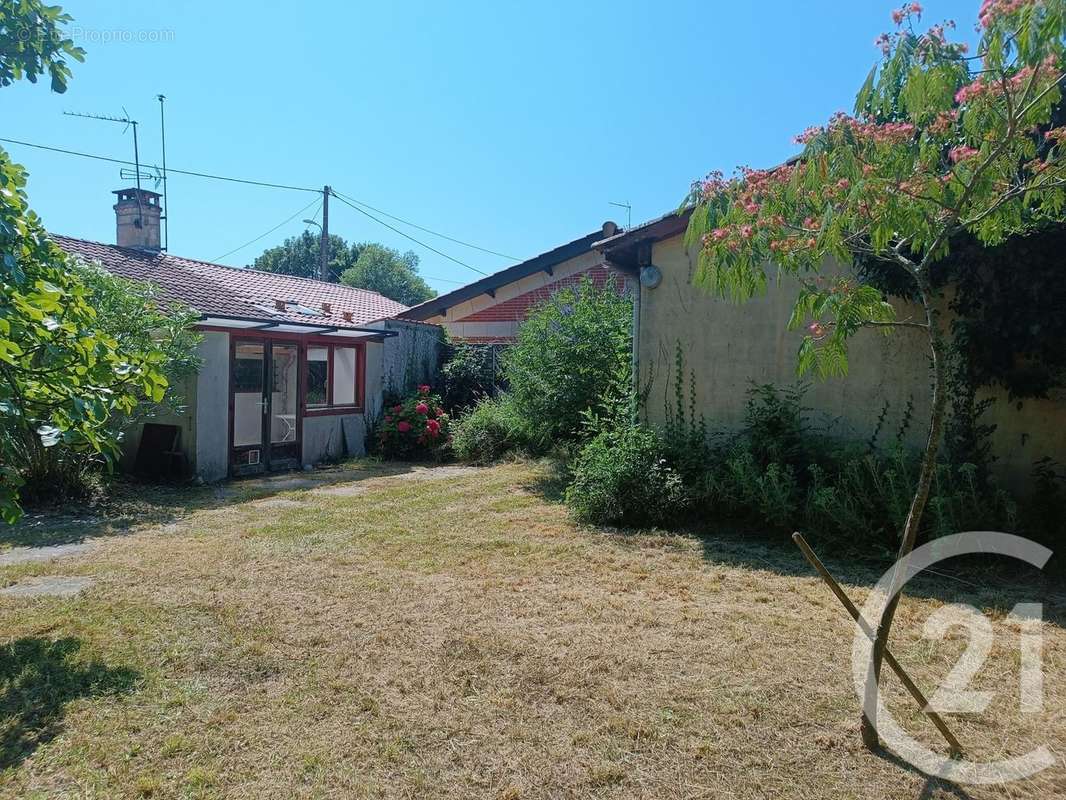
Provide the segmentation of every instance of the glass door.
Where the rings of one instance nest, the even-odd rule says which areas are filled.
[[[270,363],[271,389],[268,410],[270,444],[269,469],[292,468],[299,465],[298,383],[299,371],[299,348],[295,343],[270,343]]]
[[[231,413],[232,417],[232,441],[231,464],[234,475],[252,474],[266,470],[266,455],[263,451],[265,419],[267,409],[265,386],[266,346],[265,342],[236,341],[233,348]]]

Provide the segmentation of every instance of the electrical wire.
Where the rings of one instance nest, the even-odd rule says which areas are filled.
[[[238,251],[243,249],[267,236],[291,221],[317,203],[321,206],[321,200],[315,200],[310,203],[264,233],[216,258],[211,261],[216,263]],[[312,215],[313,218],[320,212],[317,210]]]
[[[359,213],[364,215],[381,225],[404,237],[418,245],[444,258],[484,276],[489,274],[471,265],[445,253],[413,237],[378,218],[356,205],[331,189],[330,194]]]
[[[401,223],[455,243],[493,255],[519,262],[521,259],[478,246],[422,226],[391,214],[364,202],[332,190],[332,193],[336,197],[377,222],[418,244],[442,256],[484,275],[485,273],[445,254],[384,223],[357,206],[363,206],[377,213]],[[224,176],[215,174],[168,167],[167,172],[209,179],[287,190],[321,193],[321,189]],[[136,162],[18,140],[0,137],[0,142],[19,145],[42,150],[107,162],[130,166],[137,166]]]
[[[444,258],[484,276],[490,274],[417,239],[387,223],[360,207],[364,206],[384,216],[406,225],[458,244],[490,254],[515,261],[520,259],[443,234],[383,211],[363,202],[331,190],[331,194],[354,210],[420,246]],[[300,191],[321,194],[321,189],[226,176],[210,173],[168,167],[168,173],[285,190]],[[136,162],[8,138],[0,137],[0,142],[122,165],[137,166]],[[271,230],[218,258],[223,258],[257,241],[290,221],[291,217]],[[434,279],[447,282],[462,283],[445,279]]]
[[[524,260],[519,258],[508,255],[461,240],[419,225],[391,214],[350,196],[334,191],[335,195],[395,221],[438,237],[466,247],[513,261],[518,262]]]
[[[288,190],[310,192],[321,194],[322,189],[296,186],[248,179],[238,178],[214,174],[180,169],[168,167],[167,172],[217,180]],[[0,138],[0,142],[19,145],[54,152],[113,163],[137,167],[136,162],[43,145],[7,138]]]

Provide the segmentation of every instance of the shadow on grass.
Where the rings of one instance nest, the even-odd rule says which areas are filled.
[[[37,547],[77,543],[100,537],[123,535],[143,525],[162,525],[175,522],[192,513],[271,497],[280,493],[405,474],[424,464],[367,461],[323,467],[310,472],[298,471],[246,477],[204,486],[142,483],[125,477],[115,481],[107,499],[91,507],[28,509],[23,519],[13,526],[0,523],[0,547]]]
[[[956,783],[940,778],[930,776],[915,767],[895,754],[882,748],[874,751],[873,755],[905,771],[922,776],[925,780],[921,790],[916,800],[927,800],[947,794],[953,796],[959,800],[971,800],[971,795]]]
[[[131,692],[140,678],[140,672],[126,667],[109,667],[98,661],[83,662],[76,657],[82,643],[77,638],[66,638],[54,641],[37,637],[26,637],[0,646],[0,769],[18,766],[39,747],[51,741],[60,733],[67,704],[77,699],[103,695],[117,695]]]
[[[1061,574],[1044,572],[1011,559],[980,557],[964,557],[943,561],[909,581],[904,594],[1006,613],[1018,602],[1039,602],[1043,604],[1043,619],[1066,628],[1066,581]],[[754,570],[767,570],[782,576],[818,578],[817,574],[787,534],[767,531],[741,522],[703,518],[694,520],[674,531],[655,531],[601,526],[596,528],[618,541],[638,548],[646,545],[649,536],[665,534],[698,541],[703,559],[708,563]],[[834,577],[845,586],[871,588],[892,564],[895,558],[881,549],[867,552],[855,546],[820,540],[808,533],[810,544]],[[564,464],[545,460],[540,476],[524,487],[549,502],[562,503],[570,476]],[[861,608],[860,597],[852,597]]]

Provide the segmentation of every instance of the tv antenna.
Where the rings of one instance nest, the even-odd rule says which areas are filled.
[[[615,206],[621,208],[625,208],[627,211],[627,219],[626,230],[628,231],[631,227],[631,217],[632,207],[629,202],[617,202],[609,201],[609,205]]]
[[[143,227],[143,213],[141,193],[141,181],[142,175],[139,162],[139,154],[137,128],[138,122],[129,118],[128,112],[123,106],[123,117],[63,111],[64,115],[108,122],[124,124],[125,126],[123,133],[132,126],[133,134],[135,171],[129,176],[129,170],[120,170],[120,176],[124,177],[132,177],[136,178],[138,213],[137,227]]]
[[[164,104],[166,97],[162,94],[158,94],[157,99],[159,103],[160,113],[161,150],[162,154],[162,176],[163,212],[161,217],[164,227],[164,234],[163,251],[167,250],[169,238],[169,230],[168,217],[169,209],[167,193],[166,152],[165,125]]]

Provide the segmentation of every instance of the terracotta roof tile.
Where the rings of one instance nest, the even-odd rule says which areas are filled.
[[[321,324],[339,328],[352,328],[396,316],[408,308],[376,292],[317,280],[236,267],[231,267],[160,253],[154,253],[51,234],[53,241],[69,254],[100,263],[108,271],[125,278],[155,284],[164,299],[180,302],[206,315],[237,317],[308,324]],[[317,312],[313,315],[304,314],[290,308],[285,311],[275,310],[277,300],[300,304]],[[352,313],[352,321],[348,322],[341,316],[347,311]],[[330,304],[330,314],[322,312],[322,303]]]

